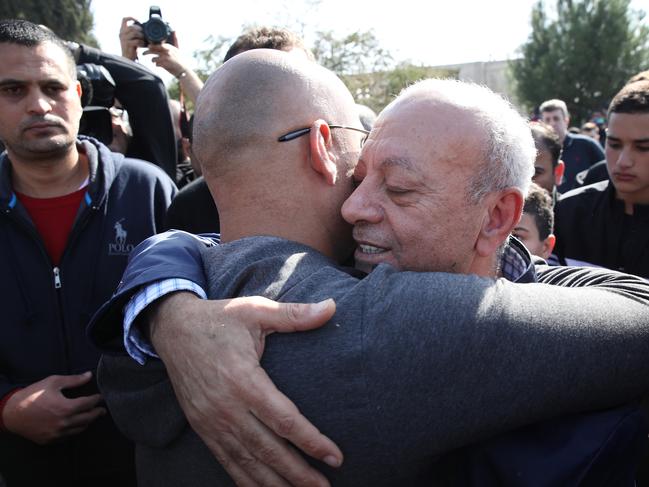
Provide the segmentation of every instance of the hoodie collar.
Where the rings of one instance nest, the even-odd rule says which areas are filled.
[[[93,138],[85,136],[79,136],[77,140],[77,148],[87,156],[89,169],[89,181],[84,201],[87,206],[93,206],[97,207],[101,205],[116,174],[116,168],[111,164],[99,163],[103,161],[117,158],[123,158],[123,156],[111,153],[108,148]],[[5,150],[0,157],[0,209],[10,210],[15,207],[17,199],[12,186],[12,170],[10,161]]]

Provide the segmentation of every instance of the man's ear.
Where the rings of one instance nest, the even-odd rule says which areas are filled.
[[[521,217],[524,200],[522,193],[517,188],[508,188],[487,197],[488,212],[484,221],[476,242],[476,252],[483,257],[489,257],[494,255],[499,247],[505,242],[519,221]]]
[[[76,84],[76,91],[79,97],[80,99],[82,95],[82,88],[81,84],[77,79]]]
[[[319,119],[312,124],[309,136],[309,143],[311,166],[313,170],[322,176],[329,185],[335,185],[337,178],[337,167],[333,159],[330,151],[332,145],[331,130],[325,121]]]
[[[565,163],[561,160],[559,160],[553,171],[554,171],[555,186],[559,186],[562,182],[565,170]]]
[[[556,238],[554,234],[550,234],[544,241],[543,239],[543,248],[541,257],[542,257],[546,260],[548,259],[552,252],[554,248],[556,242]]]

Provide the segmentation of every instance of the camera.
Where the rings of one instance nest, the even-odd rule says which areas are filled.
[[[83,112],[80,122],[79,133],[94,137],[107,145],[111,143],[113,137],[111,115],[109,110],[114,104],[115,81],[104,66],[89,63],[77,65],[77,77],[82,86],[82,100]]]
[[[160,8],[157,6],[150,6],[149,19],[146,23],[138,23],[142,28],[142,30],[146,44],[160,44],[166,41],[172,41],[172,30],[169,24],[163,21]]]
[[[115,82],[110,73],[104,66],[90,63],[76,65],[77,78],[80,82],[82,86],[82,106],[100,106],[110,108],[114,103]]]

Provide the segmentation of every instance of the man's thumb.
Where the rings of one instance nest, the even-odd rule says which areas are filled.
[[[321,326],[331,319],[337,309],[333,299],[327,299],[316,303],[278,303],[280,318],[279,322],[273,323],[269,323],[271,329],[278,332],[288,332],[308,330],[317,328]]]

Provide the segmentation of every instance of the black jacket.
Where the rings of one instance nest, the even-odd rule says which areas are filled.
[[[121,154],[112,153],[95,139],[81,138],[80,147],[88,156],[90,167],[90,182],[75,221],[59,266],[53,267],[41,238],[27,213],[15,196],[11,182],[11,166],[5,153],[0,159],[0,266],[3,278],[0,284],[1,322],[0,331],[0,398],[13,389],[31,384],[53,374],[73,374],[96,369],[99,353],[86,338],[85,327],[90,317],[116,288],[127,262],[128,252],[143,239],[156,233],[161,227],[166,209],[176,191],[174,184],[160,169],[147,162],[124,158]],[[116,435],[109,432],[113,422],[99,420],[84,433],[48,447],[41,447],[13,434],[0,432],[0,470],[10,485],[36,485],[22,482],[29,475],[39,475],[39,469],[27,466],[42,466],[52,485],[57,485],[57,468],[69,472],[80,470],[110,471],[112,458],[120,453],[105,455],[97,447],[109,448]],[[85,396],[93,391],[85,390],[78,393]]]
[[[555,209],[555,234],[557,238],[555,252],[562,264],[579,263],[588,263],[649,278],[649,205],[635,205],[633,215],[626,215],[624,211],[624,202],[615,197],[615,187],[608,181],[603,181],[577,189],[563,195]]]
[[[578,186],[577,175],[581,172],[589,169],[591,166],[605,158],[605,154],[600,144],[589,137],[581,135],[567,133],[564,142],[561,157],[565,164],[565,171],[562,184],[558,188],[562,194]]]
[[[203,177],[199,177],[181,189],[178,194],[174,199],[168,210],[165,221],[165,230],[175,229],[184,231],[195,234],[210,233],[220,233],[220,221],[218,211],[208,187]]]
[[[78,63],[90,63],[103,66],[109,71],[115,82],[115,96],[127,111],[133,132],[133,138],[129,145],[126,156],[148,161],[162,168],[174,181],[176,180],[177,148],[172,117],[169,108],[167,91],[161,79],[144,66],[121,56],[109,54],[88,46],[81,45]]]

